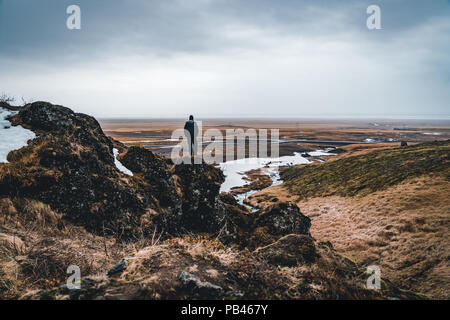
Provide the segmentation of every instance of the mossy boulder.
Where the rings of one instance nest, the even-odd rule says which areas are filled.
[[[275,242],[282,237],[291,234],[296,234],[310,236],[310,219],[302,214],[299,209],[294,203],[288,202],[278,202],[255,212],[235,211],[228,209],[228,216],[236,227],[234,237],[237,243],[242,247],[246,247],[253,250],[259,247],[265,246]]]
[[[256,217],[254,221],[254,224],[259,227],[267,227],[267,231],[272,235],[279,235],[283,236],[289,234],[299,234],[310,235],[309,229],[311,224],[310,219],[302,214],[296,204],[289,202],[280,202],[267,207],[255,213]]]
[[[267,246],[256,249],[255,253],[266,259],[269,263],[282,266],[292,266],[304,263],[312,263],[316,260],[318,256],[314,242],[312,238],[305,235],[291,234],[281,238],[277,241]]]
[[[170,161],[143,148],[135,147],[128,148],[105,135],[97,121],[92,117],[74,112],[68,108],[44,102],[35,102],[24,107],[11,120],[13,125],[21,125],[34,131],[37,136],[25,147],[9,153],[8,158],[9,163],[0,165],[0,196],[9,197],[25,197],[38,200],[49,205],[54,210],[63,214],[65,219],[98,234],[111,234],[126,238],[153,234],[155,230],[165,233],[162,237],[187,232],[218,233],[227,221],[228,208],[222,204],[219,195],[220,186],[224,179],[223,172],[209,164],[175,165]],[[134,173],[132,177],[125,175],[116,168],[113,152],[113,147],[121,151],[117,159],[126,167]]]

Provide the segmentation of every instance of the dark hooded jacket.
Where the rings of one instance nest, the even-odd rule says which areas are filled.
[[[188,131],[190,136],[190,140],[191,144],[194,144],[198,131],[198,129],[197,125],[194,120],[188,120],[185,124],[184,129]]]

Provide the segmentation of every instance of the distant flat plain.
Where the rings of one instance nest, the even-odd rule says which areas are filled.
[[[327,146],[339,146],[353,144],[362,144],[368,148],[397,145],[402,141],[406,141],[410,143],[450,139],[450,119],[441,120],[413,119],[320,119],[316,118],[312,119],[225,119],[195,119],[202,122],[203,131],[213,128],[221,130],[224,137],[227,129],[268,129],[270,138],[270,129],[279,129],[279,136],[281,140],[280,149],[280,155],[284,155],[311,150]],[[127,145],[140,145],[162,155],[169,156],[171,147],[179,142],[169,140],[174,130],[183,128],[185,119],[100,119],[100,124],[107,135]]]

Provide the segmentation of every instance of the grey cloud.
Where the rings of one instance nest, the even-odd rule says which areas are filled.
[[[137,105],[150,101],[156,105],[148,115],[170,110],[176,113],[189,106],[194,112],[207,113],[212,103],[220,114],[227,114],[231,105],[241,112],[270,114],[279,100],[285,104],[277,110],[284,114],[315,112],[332,113],[337,109],[346,113],[398,112],[402,114],[428,112],[436,114],[448,114],[449,92],[443,88],[449,85],[450,63],[450,1],[366,0],[333,1],[315,0],[177,0],[169,1],[119,0],[115,1],[99,0],[0,0],[0,82],[8,84],[4,90],[75,105],[83,111],[105,116],[108,112],[117,114],[123,104],[132,101],[134,106],[128,110],[136,114],[147,113],[146,109]],[[370,31],[366,28],[366,7],[374,3],[380,4],[382,12],[382,30]],[[65,9],[69,4],[79,4],[82,11],[82,29],[78,31],[67,30]],[[107,107],[93,105],[101,98],[109,103]],[[118,92],[127,97],[115,97]]]
[[[336,37],[357,33],[367,33],[365,26],[365,8],[374,1],[310,1],[288,0],[279,1],[269,0],[234,0],[148,1],[112,1],[98,0],[94,1],[44,0],[37,1],[5,0],[0,8],[0,39],[3,45],[0,55],[28,56],[31,50],[35,58],[44,57],[53,59],[63,58],[64,55],[77,56],[84,60],[87,56],[98,56],[100,50],[135,52],[150,52],[163,55],[172,54],[176,52],[208,52],[249,46],[253,43],[246,38],[244,42],[225,36],[223,31],[230,27],[241,28],[259,28],[265,32],[279,36],[318,37]],[[450,6],[443,1],[400,1],[379,1],[383,14],[384,31],[379,40],[384,41],[394,33],[437,17],[450,15]],[[75,32],[65,29],[65,8],[74,2],[82,7],[82,30]]]

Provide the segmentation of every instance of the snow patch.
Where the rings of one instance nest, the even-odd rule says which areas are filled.
[[[276,158],[246,158],[220,163],[220,168],[223,172],[225,176],[225,181],[221,184],[220,192],[229,192],[234,187],[244,186],[251,183],[243,178],[246,176],[245,172],[257,169],[261,169],[263,173],[269,175],[272,180],[272,186],[278,185],[282,183],[280,176],[279,167],[284,166],[291,166],[301,164],[307,164],[312,163],[300,154],[296,152],[291,156],[284,156]],[[335,155],[332,153],[328,153],[333,149],[327,149],[325,150],[319,150],[308,153],[312,156],[326,156]],[[255,192],[255,191],[241,195],[236,196],[241,204],[247,196]]]
[[[19,149],[27,145],[29,140],[34,139],[36,136],[34,132],[30,130],[26,129],[21,126],[12,126],[10,122],[6,118],[19,113],[16,111],[11,111],[4,108],[0,108],[0,163],[7,163],[7,156],[11,151]]]
[[[424,132],[423,135],[427,135],[438,136],[442,134],[439,132]]]
[[[129,175],[129,176],[133,176],[133,173],[127,168],[118,160],[117,161],[117,157],[119,153],[118,149],[114,148],[113,147],[113,151],[115,163],[116,168],[123,173]]]

